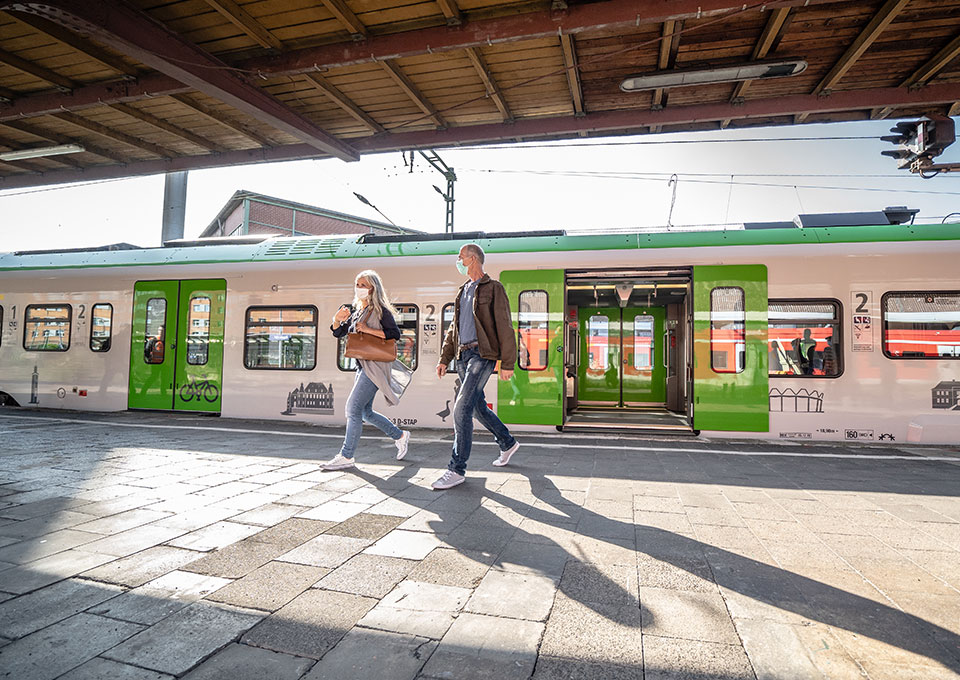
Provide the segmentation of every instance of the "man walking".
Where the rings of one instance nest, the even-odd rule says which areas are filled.
[[[450,361],[456,357],[461,384],[454,407],[454,422],[455,434],[452,457],[443,476],[431,485],[435,490],[444,490],[464,482],[467,461],[471,453],[474,415],[493,434],[501,450],[499,457],[492,464],[505,467],[519,447],[518,443],[495,413],[487,407],[484,388],[496,365],[497,359],[501,362],[500,379],[509,380],[513,374],[517,349],[507,295],[502,284],[483,272],[484,252],[478,244],[467,244],[460,249],[456,266],[469,280],[459,288],[454,309],[454,319],[445,336],[437,371],[438,377],[444,377]]]

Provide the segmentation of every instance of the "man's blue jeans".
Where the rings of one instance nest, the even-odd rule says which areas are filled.
[[[340,453],[344,458],[353,458],[362,432],[364,422],[374,425],[394,440],[399,439],[402,435],[402,431],[384,416],[373,410],[372,403],[379,388],[365,375],[362,368],[357,368],[355,384],[348,398],[345,410],[347,422],[345,438]]]
[[[471,452],[473,435],[473,416],[477,418],[484,427],[492,433],[502,451],[508,450],[515,444],[515,440],[507,428],[493,411],[488,408],[484,393],[485,384],[495,369],[495,361],[482,358],[476,349],[467,349],[461,355],[456,363],[461,382],[454,409],[454,420],[455,434],[452,457],[448,465],[449,469],[461,475],[465,474],[467,462]]]

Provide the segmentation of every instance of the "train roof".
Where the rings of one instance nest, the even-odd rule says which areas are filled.
[[[926,225],[900,224],[795,228],[732,229],[721,227],[694,230],[682,228],[614,233],[596,232],[539,231],[512,233],[465,232],[454,234],[415,234],[395,236],[360,235],[265,238],[259,242],[187,241],[165,247],[0,253],[0,271],[228,263],[245,263],[455,254],[464,243],[477,242],[489,253],[548,252],[595,250],[629,250],[731,246],[765,246],[776,245],[960,240],[960,224]]]

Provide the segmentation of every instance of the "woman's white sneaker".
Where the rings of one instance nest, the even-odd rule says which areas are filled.
[[[432,488],[436,490],[443,490],[451,488],[464,482],[466,477],[448,469],[439,479],[432,484]]]
[[[354,467],[355,464],[353,458],[346,458],[339,453],[335,457],[325,463],[322,464],[321,468],[327,471],[345,469]]]
[[[402,431],[401,438],[394,441],[397,449],[396,459],[401,460],[406,456],[408,449],[408,445],[411,434],[410,431]]]

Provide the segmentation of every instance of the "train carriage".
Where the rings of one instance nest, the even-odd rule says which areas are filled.
[[[341,424],[353,366],[327,328],[337,307],[350,299],[355,272],[369,267],[380,271],[400,312],[399,358],[415,372],[405,398],[386,413],[405,427],[448,427],[457,388],[455,372],[438,380],[434,370],[460,282],[452,261],[463,243],[478,242],[487,253],[486,270],[507,287],[518,341],[517,369],[510,381],[490,381],[485,396],[504,421],[518,428],[575,430],[608,429],[723,437],[890,442],[957,443],[960,437],[960,230],[956,225],[894,225],[591,234],[540,233],[273,238],[235,243],[216,239],[148,249],[0,254],[0,402],[19,407],[110,411],[142,409],[212,413],[230,417],[291,419],[320,424]]]

